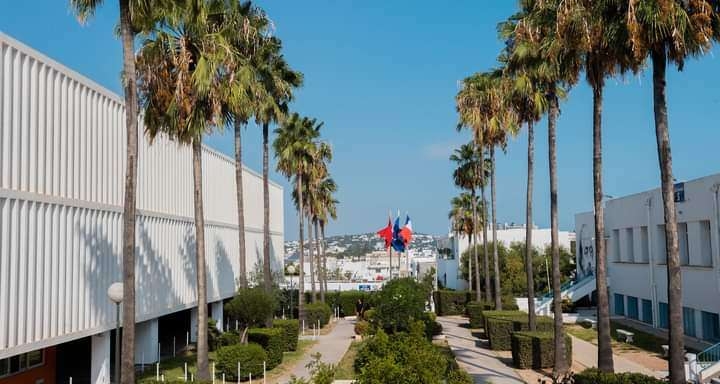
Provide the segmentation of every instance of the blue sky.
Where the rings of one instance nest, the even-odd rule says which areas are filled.
[[[515,1],[484,2],[468,0],[439,3],[426,1],[343,1],[317,0],[312,2],[265,0],[260,2],[274,22],[277,35],[284,41],[286,56],[291,65],[305,74],[305,86],[298,91],[292,109],[325,122],[324,135],[334,148],[336,157],[330,169],[339,185],[339,219],[327,229],[330,234],[374,231],[384,225],[389,209],[410,213],[416,231],[439,234],[447,232],[449,200],[457,192],[451,181],[452,164],[447,159],[452,149],[469,140],[468,132],[457,133],[454,100],[459,81],[473,72],[490,69],[501,46],[496,36],[496,24],[513,12]],[[121,46],[112,31],[117,19],[116,2],[108,2],[86,26],[79,26],[69,10],[67,1],[43,0],[30,2],[13,2],[0,13],[0,29],[116,92],[120,92]],[[657,187],[659,179],[651,103],[652,90],[651,77],[647,71],[636,76],[609,80],[605,94],[604,135],[605,192],[614,197]],[[720,68],[716,51],[699,60],[691,60],[681,74],[669,69],[668,84],[669,111],[675,178],[688,181],[720,170],[717,152],[720,135],[717,122],[720,112],[720,76],[715,75]],[[574,213],[592,209],[592,182],[591,91],[582,81],[562,104],[558,130],[560,229],[573,229]],[[498,216],[500,222],[525,222],[526,135],[522,134],[510,143],[506,154],[498,154]],[[546,124],[543,120],[536,129],[536,177],[534,222],[543,227],[549,226],[549,201]],[[260,130],[251,124],[244,138],[246,162],[252,168],[261,169]],[[286,239],[297,238],[297,221],[289,196],[289,185],[280,175],[271,175],[286,187],[285,221]],[[206,143],[232,155],[231,133],[210,136]]]

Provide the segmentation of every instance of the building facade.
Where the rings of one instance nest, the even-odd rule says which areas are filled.
[[[63,348],[87,352],[90,366],[77,372],[75,382],[108,383],[112,339],[109,332],[115,328],[116,309],[105,293],[112,282],[121,281],[122,221],[126,147],[123,99],[88,79],[7,36],[0,33],[0,215],[0,383],[25,382],[22,374],[41,368],[56,376],[43,378],[46,384],[66,379],[67,374],[46,367],[62,355]],[[184,329],[173,336],[173,344],[181,345],[196,337],[196,287],[191,150],[161,137],[149,143],[140,125],[137,200],[136,278],[137,364],[153,363],[168,345],[160,346],[168,329],[161,320],[165,316],[179,317]],[[202,150],[208,298],[213,314],[222,327],[222,300],[231,297],[236,290],[239,267],[238,234],[234,160],[206,147]],[[247,271],[257,270],[262,259],[263,205],[261,176],[246,168],[244,176]],[[278,184],[270,183],[272,269],[282,269],[283,235],[283,190]]]
[[[665,225],[661,190],[656,189],[610,200],[605,202],[605,239],[607,253],[611,314],[637,320],[659,328],[667,328],[668,323]],[[720,291],[720,202],[719,198],[720,174],[675,184],[675,195],[680,258],[682,267],[683,313],[685,335],[709,342],[720,342],[720,302],[717,298]],[[577,250],[577,273],[580,277],[595,274],[595,253],[594,220],[592,212],[576,214]]]

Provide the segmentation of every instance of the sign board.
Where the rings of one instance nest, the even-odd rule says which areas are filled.
[[[361,291],[371,291],[371,285],[369,284],[359,284],[358,286],[358,290]]]

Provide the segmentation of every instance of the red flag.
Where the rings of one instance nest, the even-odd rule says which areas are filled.
[[[384,239],[385,241],[385,248],[391,247],[390,246],[392,241],[393,235],[391,220],[389,217],[387,226],[383,228],[376,232],[378,236]]]

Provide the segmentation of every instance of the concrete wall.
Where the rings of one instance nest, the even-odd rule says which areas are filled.
[[[105,295],[111,282],[121,281],[122,209],[125,169],[125,136],[123,100],[83,76],[0,33],[0,273],[0,358],[99,333],[114,328],[115,308]],[[196,305],[192,171],[190,150],[159,136],[151,145],[140,126],[139,145],[137,249],[136,256],[137,321],[143,321]],[[231,296],[235,290],[238,270],[238,232],[233,160],[208,148],[203,149],[203,181],[208,289],[208,302]],[[247,265],[250,272],[262,255],[262,179],[257,173],[245,168],[244,175]],[[272,257],[274,269],[282,267],[283,237],[283,190],[276,183],[270,183]]]

